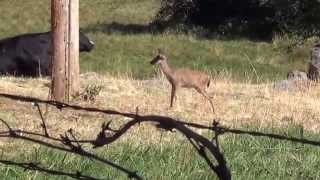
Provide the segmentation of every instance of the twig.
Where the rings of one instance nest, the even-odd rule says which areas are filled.
[[[17,162],[5,160],[0,160],[0,163],[7,165],[11,165],[20,167],[25,169],[26,170],[38,171],[53,175],[58,176],[67,176],[75,179],[82,180],[98,180],[100,179],[96,178],[90,176],[84,175],[80,172],[72,173],[62,172],[64,171],[51,170],[40,166],[39,163],[21,162]]]
[[[241,130],[228,128],[220,126],[215,120],[211,126],[207,126],[199,124],[182,122],[168,117],[152,115],[147,115],[143,116],[138,114],[138,109],[136,109],[136,113],[125,113],[113,110],[107,110],[67,104],[54,101],[47,101],[35,98],[0,93],[0,97],[1,97],[28,102],[33,102],[42,103],[54,106],[60,109],[67,108],[77,111],[96,112],[111,115],[118,115],[132,119],[116,130],[110,128],[111,121],[103,124],[100,131],[95,140],[77,140],[73,134],[69,132],[73,139],[71,139],[66,135],[61,137],[60,139],[40,134],[18,130],[13,130],[4,120],[0,119],[7,127],[9,131],[0,132],[0,137],[8,137],[20,139],[47,146],[47,147],[80,155],[97,161],[109,165],[122,171],[130,177],[141,179],[136,172],[128,170],[107,160],[90,153],[81,148],[81,144],[85,143],[89,143],[93,145],[93,148],[101,147],[112,143],[121,137],[131,128],[140,123],[149,122],[156,123],[156,127],[168,131],[173,131],[175,130],[183,134],[190,142],[197,151],[200,156],[204,159],[216,175],[221,179],[231,179],[231,175],[224,157],[219,148],[218,136],[225,133],[240,134],[244,134],[261,137],[267,137],[275,139],[284,140],[306,144],[320,146],[320,142],[300,138],[290,137],[275,134]],[[190,128],[206,129],[214,132],[214,136],[211,140],[191,130]],[[52,141],[61,142],[69,148],[62,147],[51,144],[45,141],[43,141],[26,136],[27,135],[31,135],[39,137],[43,137]],[[210,153],[214,157],[217,162],[216,166],[209,158]]]
[[[34,104],[37,108],[41,119],[42,121],[41,127],[43,128],[45,136],[48,137],[49,137],[49,135],[47,129],[47,128],[44,117],[43,118],[42,112],[38,103],[36,101]]]
[[[57,141],[57,138],[47,137],[43,135],[34,133],[29,133],[32,134],[37,135],[46,139],[47,140],[41,140],[26,136],[24,133],[24,131],[14,130],[9,126],[7,122],[1,119],[0,120],[8,127],[9,131],[0,132],[0,138],[3,137],[18,139],[24,140],[27,141],[45,146],[50,148],[55,149],[66,152],[75,154],[92,159],[117,169],[127,174],[129,178],[142,179],[137,173],[136,171],[131,171],[112,162],[108,160],[88,152],[81,148],[81,150],[78,146],[74,146],[67,136],[61,136],[60,142],[65,145],[69,147],[69,148],[62,147],[48,142],[48,140],[52,140]],[[18,132],[20,133],[15,133]]]

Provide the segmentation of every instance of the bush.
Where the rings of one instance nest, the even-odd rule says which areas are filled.
[[[179,24],[202,26],[208,29],[212,32],[216,32],[220,34],[229,35],[242,35],[262,38],[271,37],[275,33],[283,33],[297,35],[304,37],[316,36],[320,34],[319,27],[320,29],[320,15],[316,12],[320,10],[320,3],[316,0],[243,0],[239,1],[231,0],[161,0],[161,7],[155,18],[154,23],[166,27]]]

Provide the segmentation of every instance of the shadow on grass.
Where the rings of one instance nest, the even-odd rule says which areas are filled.
[[[69,109],[75,111],[82,111],[100,113],[108,115],[117,115],[132,119],[124,123],[119,129],[115,130],[110,128],[111,121],[102,124],[101,130],[98,134],[96,139],[88,140],[80,140],[76,139],[71,128],[64,136],[62,134],[59,139],[47,133],[44,119],[41,125],[44,131],[44,134],[14,129],[5,121],[0,118],[1,123],[7,127],[7,131],[0,131],[0,138],[11,138],[23,140],[42,145],[54,149],[79,155],[113,167],[128,175],[129,178],[142,179],[136,172],[125,168],[110,161],[102,158],[85,150],[82,146],[84,144],[91,144],[95,148],[104,146],[114,142],[123,135],[131,128],[141,123],[148,122],[155,123],[155,127],[168,131],[175,132],[179,132],[184,135],[197,152],[206,162],[219,179],[231,179],[231,172],[228,167],[224,155],[220,149],[218,137],[227,133],[231,134],[255,136],[256,137],[267,137],[273,139],[282,140],[291,142],[311,145],[319,147],[320,142],[304,138],[303,133],[303,128],[300,129],[300,137],[292,137],[280,134],[229,128],[221,126],[215,119],[210,126],[176,120],[169,117],[154,115],[138,115],[138,108],[136,113],[127,113],[114,110],[85,107],[52,101],[44,100],[32,97],[0,93],[0,97],[18,101],[27,102],[38,104],[38,103],[53,106],[59,109]],[[81,172],[72,173],[60,172],[46,169],[31,162],[25,162],[21,163],[3,160],[0,159],[0,163],[8,165],[18,166],[26,169],[43,171],[49,174],[67,176],[77,179],[96,179],[96,178],[82,175]],[[191,128],[213,131],[213,137],[210,139],[191,130]],[[58,146],[50,143],[46,140],[62,143],[65,146]],[[38,139],[43,137],[46,141]],[[213,157],[213,161],[209,156]]]
[[[38,163],[28,162],[18,162],[6,160],[0,160],[0,163],[7,166],[15,166],[20,167],[24,169],[24,171],[30,170],[31,171],[37,171],[45,173],[49,175],[61,176],[65,177],[69,177],[74,179],[83,180],[99,180],[101,179],[97,178],[81,174],[81,172],[66,172],[58,170],[53,170],[49,168],[41,167],[42,166]]]
[[[142,34],[154,32],[161,32],[159,31],[160,30],[156,31],[153,25],[145,24],[122,24],[117,22],[114,22],[110,23],[100,23],[88,25],[88,26],[82,29],[84,32],[89,33],[95,33],[100,32],[108,34],[116,33],[127,34]]]
[[[227,34],[222,34],[208,28],[197,26],[180,25],[178,24],[158,22],[152,22],[148,24],[125,24],[117,22],[112,22],[110,23],[100,23],[88,25],[87,27],[82,28],[82,31],[86,33],[103,33],[108,34],[119,33],[124,35],[143,34],[159,34],[163,33],[167,31],[179,34],[194,34],[197,38],[202,39],[215,39],[227,41],[245,39],[255,42],[270,42],[272,39],[272,37],[264,38],[254,37],[248,34],[242,34],[236,33],[225,35]]]
[[[93,148],[103,147],[116,141],[122,136],[127,133],[129,129],[141,123],[148,122],[155,123],[155,127],[161,129],[172,132],[175,131],[179,132],[184,135],[197,152],[199,156],[203,158],[214,174],[216,174],[219,179],[227,180],[231,179],[231,174],[224,157],[219,148],[218,143],[217,134],[215,143],[206,137],[191,130],[192,127],[197,127],[210,130],[210,128],[199,124],[187,124],[181,121],[176,120],[169,117],[154,115],[138,115],[138,108],[136,113],[126,113],[114,110],[85,107],[53,101],[42,100],[37,98],[18,95],[6,94],[0,93],[0,97],[18,101],[29,102],[36,104],[38,103],[53,106],[61,110],[66,108],[75,111],[81,111],[101,113],[109,115],[116,115],[132,119],[122,125],[123,126],[116,130],[110,128],[111,121],[102,124],[101,131],[97,134],[96,139],[88,140],[78,140],[74,134],[73,130],[69,129],[66,133],[58,138],[49,134],[46,128],[45,121],[40,113],[42,121],[41,127],[45,133],[30,132],[12,128],[5,120],[1,119],[0,120],[7,129],[6,131],[0,131],[0,138],[8,138],[24,140],[36,144],[42,145],[50,148],[77,155],[105,164],[121,171],[126,174],[127,174],[128,178],[143,179],[136,172],[125,168],[107,159],[102,158],[86,150],[82,145],[87,144],[93,145]],[[25,163],[21,163],[9,161],[1,161],[8,165],[13,165],[28,168],[35,168],[34,164],[29,162]],[[82,173],[68,174],[60,171],[58,175],[61,175],[79,178],[77,175]],[[49,172],[44,169],[37,167],[37,169],[52,174],[57,172]],[[60,146],[50,143],[50,141],[57,142],[65,146]],[[42,138],[41,140],[37,138]]]

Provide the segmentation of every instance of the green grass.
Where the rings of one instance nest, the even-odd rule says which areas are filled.
[[[288,71],[294,69],[299,69],[306,70],[309,54],[310,43],[299,48],[294,48],[287,51],[292,45],[293,41],[287,38],[277,38],[272,42],[255,42],[242,38],[232,40],[228,39],[203,38],[200,34],[203,34],[201,29],[190,30],[190,33],[180,33],[180,30],[171,30],[160,33],[145,31],[145,27],[154,17],[159,7],[159,0],[110,0],[106,1],[91,0],[89,1],[80,1],[80,25],[82,30],[92,39],[96,42],[96,46],[94,50],[88,54],[81,54],[81,72],[93,71],[115,75],[124,74],[132,75],[132,77],[141,79],[152,77],[155,73],[154,68],[150,66],[149,61],[155,55],[157,48],[164,48],[172,66],[181,67],[181,66],[207,70],[213,74],[227,71],[234,80],[246,80],[250,79],[254,82],[259,82],[284,78]],[[27,32],[34,32],[45,31],[50,28],[50,12],[49,1],[45,1],[29,0],[25,2],[21,0],[12,0],[8,1],[0,1],[1,18],[0,31],[0,37],[6,37]]]
[[[317,147],[272,139],[263,137],[253,137],[245,135],[234,135],[231,134],[222,136],[220,143],[229,167],[231,171],[233,179],[320,179],[320,149]],[[172,144],[147,145],[128,143],[113,145],[94,151],[103,157],[132,170],[135,170],[146,179],[217,179],[209,170],[205,162],[200,158],[186,141],[183,141]],[[45,148],[34,148],[31,154],[24,154],[14,159],[17,161],[27,161],[40,162],[50,169],[72,172],[80,171],[84,174],[100,178],[115,179],[127,179],[124,174],[110,167],[76,156],[59,152]],[[49,176],[43,173],[26,171],[23,169],[11,166],[0,166],[0,179],[63,179],[58,176]],[[293,137],[301,137],[299,127],[290,127],[285,130],[281,129],[260,129],[247,127],[246,129],[252,129],[267,133],[276,133]],[[319,134],[305,133],[302,137],[315,140],[319,138]]]
[[[234,136],[225,140],[228,148],[224,148],[225,150],[226,156],[233,172],[235,179],[320,179],[320,174],[317,170],[319,167],[319,160],[320,151],[318,147],[294,143],[286,141],[282,141],[266,138],[259,138],[247,136],[240,138],[238,136]],[[285,130],[274,129],[272,130],[263,130],[269,133],[271,132],[299,138],[299,128],[292,127]],[[319,135],[313,134],[309,134],[304,137],[316,140]]]
[[[159,6],[159,0],[82,0],[80,4],[80,27],[97,45],[91,53],[81,54],[81,72],[92,71],[117,75],[127,75],[141,79],[152,77],[155,73],[155,69],[149,63],[158,48],[163,48],[167,54],[171,65],[178,67],[182,66],[205,70],[215,74],[222,72],[229,73],[234,80],[260,82],[284,78],[288,70],[299,69],[305,70],[309,59],[309,49],[315,40],[307,41],[303,46],[291,48],[294,43],[294,39],[283,37],[275,37],[272,42],[256,42],[241,38],[237,39],[203,38],[201,30],[192,30],[188,33],[182,33],[177,29],[172,29],[162,33],[146,31],[146,24],[152,20]],[[307,145],[303,145],[264,138],[257,138],[248,136],[226,135],[220,141],[234,179],[320,179],[319,167],[320,153],[319,148]],[[147,179],[210,179],[214,177],[205,164],[185,141],[168,144],[148,145],[138,145],[129,142],[106,147],[97,151],[98,154],[117,163],[134,170]],[[2,0],[0,4],[0,39],[22,33],[47,31],[50,27],[50,1],[38,0]],[[71,172],[78,170],[88,175],[113,179],[127,179],[124,175],[118,171],[86,159],[43,148],[36,148],[29,154],[15,149],[13,154],[20,154],[13,160],[20,161],[40,161],[51,169],[63,170]],[[0,165],[0,179],[63,179],[56,176],[50,176],[37,172],[32,172],[16,167]],[[297,128],[262,130],[268,132],[276,132],[284,134],[299,135]],[[319,134],[308,134],[304,136],[318,140]],[[7,118],[10,114],[1,113],[0,117]],[[21,147],[25,147],[26,143],[21,143]],[[7,153],[11,150],[0,150]]]

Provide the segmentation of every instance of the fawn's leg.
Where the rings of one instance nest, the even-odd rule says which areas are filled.
[[[173,102],[175,97],[176,99],[176,86],[172,84],[171,95],[170,103],[170,107],[173,107]]]
[[[195,88],[198,92],[206,98],[210,103],[213,113],[215,112],[213,104],[209,96],[206,92],[206,91],[202,89],[197,87],[198,88]]]

